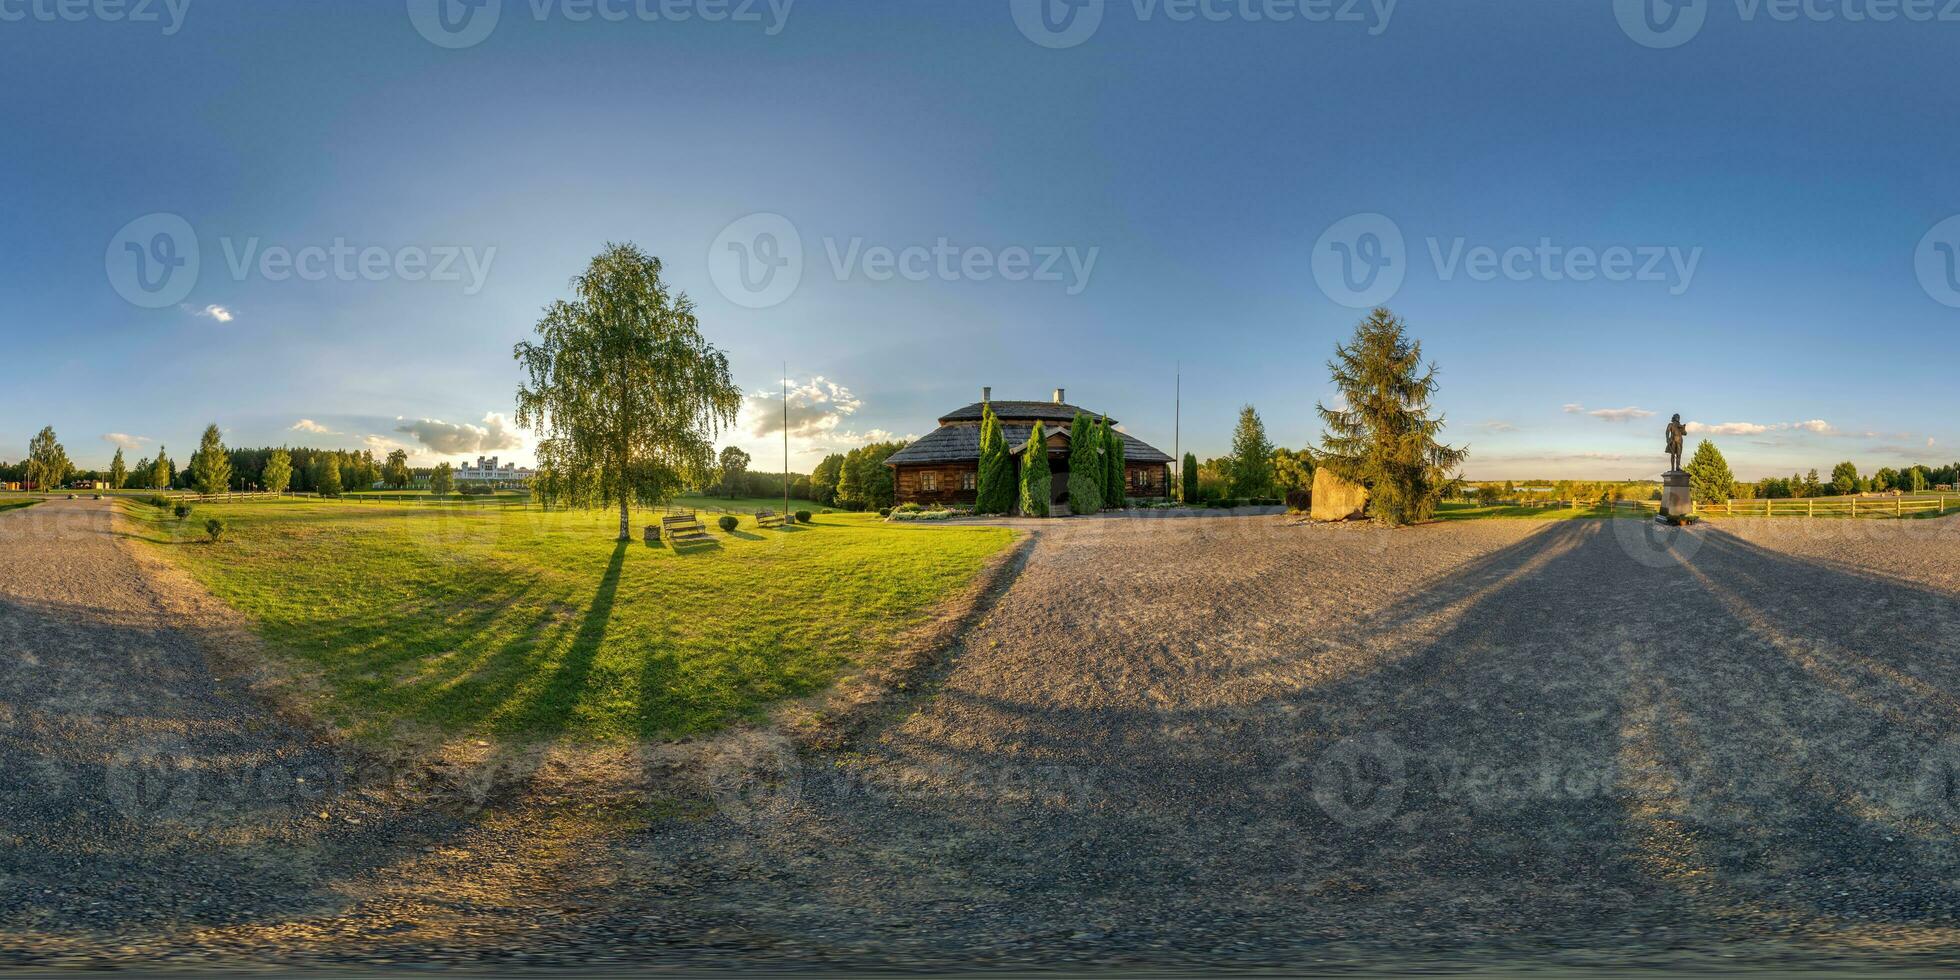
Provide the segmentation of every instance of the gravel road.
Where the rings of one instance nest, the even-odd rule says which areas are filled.
[[[13,962],[126,962],[133,959],[781,967],[1420,965],[1433,962],[1602,964],[1944,962],[1960,946],[1960,800],[1960,521],[1728,522],[1665,533],[1639,521],[1487,521],[1399,530],[1292,525],[1282,518],[1060,521],[1043,527],[1025,564],[899,710],[843,751],[793,753],[759,733],[716,742],[729,762],[623,794],[533,787],[458,809],[356,775],[303,800],[261,792],[212,808],[223,779],[199,784],[199,806],[128,804],[115,759],[159,740],[192,766],[327,772],[371,764],[274,719],[203,666],[213,646],[238,647],[185,584],[136,561],[95,506],[57,502],[0,517],[9,562],[0,571],[0,689],[6,758],[0,793],[8,824],[0,921]]]

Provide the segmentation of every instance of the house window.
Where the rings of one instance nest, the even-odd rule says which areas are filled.
[[[961,477],[961,489],[965,491],[971,491],[976,489],[977,483],[977,473],[974,471],[963,471]]]
[[[923,472],[919,474],[920,486],[920,491],[933,492],[937,491],[937,478],[938,474],[935,472]]]
[[[1131,487],[1139,489],[1144,488],[1147,483],[1147,476],[1144,470],[1137,469],[1130,472],[1131,482]]]

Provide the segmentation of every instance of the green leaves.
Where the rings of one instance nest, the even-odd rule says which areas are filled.
[[[1455,474],[1468,452],[1439,442],[1445,420],[1429,415],[1429,401],[1436,388],[1434,367],[1423,369],[1420,344],[1405,337],[1405,324],[1385,308],[1377,308],[1358,325],[1351,343],[1339,346],[1328,366],[1340,398],[1334,407],[1316,406],[1325,427],[1320,462],[1341,477],[1370,489],[1369,510],[1375,519],[1395,525],[1428,520],[1441,500],[1456,483]]]

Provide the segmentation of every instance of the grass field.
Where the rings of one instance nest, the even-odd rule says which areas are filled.
[[[854,663],[876,656],[1011,541],[1011,532],[998,528],[931,529],[889,527],[863,515],[827,514],[810,526],[762,531],[747,520],[732,534],[710,525],[716,544],[684,550],[614,541],[615,513],[551,511],[505,503],[352,503],[289,499],[200,505],[186,522],[136,500],[121,503],[131,532],[253,620],[271,647],[309,665],[327,684],[326,717],[356,735],[379,735],[401,721],[430,725],[446,732],[591,739],[664,738],[706,730],[759,713],[773,702],[818,691]],[[229,525],[221,543],[203,542],[204,520],[216,516]]]
[[[1631,518],[1651,518],[1652,511],[1639,511],[1629,507],[1614,509],[1594,506],[1580,507],[1551,507],[1488,505],[1446,502],[1439,505],[1435,516],[1439,520],[1515,519],[1522,520],[1553,520]]]
[[[0,499],[0,512],[3,512],[28,507],[38,502],[38,499]]]

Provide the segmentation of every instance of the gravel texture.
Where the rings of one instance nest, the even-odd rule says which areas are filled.
[[[419,763],[362,758],[267,713],[241,682],[204,665],[249,663],[249,645],[183,581],[138,561],[92,502],[55,502],[0,516],[0,749],[5,749],[0,963],[183,961],[836,968],[1100,965],[1185,967],[1515,965],[1523,961],[1600,965],[1944,963],[1959,941],[1960,522],[1735,521],[1664,532],[1640,521],[1483,521],[1405,529],[1301,525],[1279,517],[1051,521],[940,658],[842,748],[811,751],[765,732],[735,733],[687,755],[642,749],[633,779],[483,778],[501,756],[432,777]],[[321,774],[318,798],[262,789],[221,800],[224,780],[198,782],[193,805],[129,791],[120,758],[160,745],[195,769]]]

